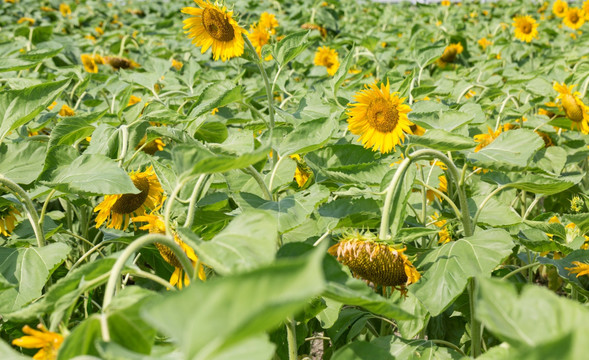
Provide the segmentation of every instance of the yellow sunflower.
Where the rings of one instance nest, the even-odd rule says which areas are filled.
[[[114,70],[125,69],[134,69],[140,67],[140,65],[132,60],[126,58],[114,56],[106,56],[102,57],[103,64],[104,63],[105,63],[111,66]]]
[[[438,65],[442,67],[446,67],[444,66],[449,63],[453,63],[458,55],[463,52],[464,49],[461,43],[454,43],[456,44],[451,44],[447,46],[444,50],[443,54],[441,56],[438,60]]]
[[[84,68],[86,72],[92,73],[96,73],[98,72],[98,68],[94,59],[94,56],[90,54],[82,54],[81,56],[81,60]]]
[[[21,215],[19,211],[12,205],[8,205],[0,209],[0,233],[5,236],[9,236],[12,231],[14,230],[15,226],[16,216]]]
[[[71,9],[69,5],[64,3],[61,3],[59,7],[59,10],[64,17],[71,14]]]
[[[32,349],[41,348],[32,358],[36,360],[55,360],[59,349],[64,339],[62,335],[47,330],[43,325],[39,324],[38,327],[39,330],[35,330],[26,325],[21,329],[26,335],[12,341],[12,344],[23,348]]]
[[[223,61],[242,55],[244,51],[244,40],[241,34],[247,34],[247,31],[239,26],[237,22],[233,19],[233,12],[228,10],[225,6],[221,7],[206,0],[195,0],[195,3],[201,8],[189,7],[182,8],[182,12],[193,16],[183,21],[184,25],[185,32],[196,46],[201,46],[201,53],[205,52],[212,47],[212,52],[215,60],[221,59]]]
[[[568,4],[566,1],[562,0],[557,0],[553,3],[552,10],[553,14],[556,16],[561,18],[565,16],[568,8]]]
[[[74,110],[67,105],[68,104],[63,104],[61,110],[60,108],[59,114],[60,116],[65,117],[74,116],[75,114]]]
[[[580,98],[580,92],[572,92],[572,90],[576,85],[572,85],[568,86],[564,83],[560,85],[557,81],[554,85],[554,90],[558,91],[557,101],[559,108],[563,109],[567,118],[571,120],[573,124],[573,128],[580,129],[585,134],[589,134],[589,109]]]
[[[479,143],[475,149],[474,151],[477,152],[491,143],[500,135],[502,131],[502,127],[500,127],[495,131],[493,131],[489,126],[488,129],[488,133],[486,134],[479,134],[474,136],[474,138],[475,142]]]
[[[572,7],[567,10],[566,14],[563,19],[563,23],[568,27],[574,30],[578,29],[584,24],[585,20],[585,13],[580,8]]]
[[[589,277],[589,264],[582,263],[578,261],[574,261],[571,263],[575,266],[571,267],[565,267],[566,271],[567,269],[572,274],[577,274],[576,277],[578,277],[584,275],[588,275]]]
[[[171,67],[178,71],[180,71],[182,69],[183,65],[184,64],[180,61],[173,59],[172,58],[172,63]]]
[[[493,44],[494,43],[488,40],[484,37],[479,40],[478,41],[478,45],[484,50],[486,50],[487,47]]]
[[[522,16],[517,16],[513,18],[513,24],[512,24],[515,28],[515,37],[521,41],[530,42],[534,39],[538,37],[538,33],[537,28],[539,24],[532,17],[528,15]]]
[[[451,1],[447,0],[442,0],[441,3],[442,6],[449,6],[451,5]]]
[[[585,20],[589,20],[589,0],[587,0],[583,3],[582,8],[583,12],[585,15]]]
[[[147,141],[147,136],[145,135],[141,140],[136,147],[136,150],[139,149],[148,154],[153,155],[158,151],[162,151],[166,145],[165,144],[160,137],[151,141],[146,144],[145,143],[146,139]]]
[[[265,29],[271,33],[271,34],[275,34],[276,30],[275,30],[279,25],[278,21],[276,19],[275,15],[267,12],[264,12],[260,15],[259,26]]]
[[[313,175],[312,171],[302,158],[298,154],[294,154],[289,156],[291,159],[295,160],[297,165],[295,170],[294,179],[299,187],[303,189],[309,180]]]
[[[340,63],[339,64],[338,54],[335,50],[328,47],[324,46],[318,48],[314,58],[314,65],[321,66],[325,66],[327,70],[327,73],[331,76],[335,75],[339,67]]]
[[[129,97],[129,101],[127,105],[127,106],[131,106],[137,103],[141,102],[142,99],[140,97],[133,95],[131,95],[130,99]]]
[[[360,135],[359,141],[363,144],[365,148],[371,148],[382,153],[387,153],[395,149],[396,145],[404,141],[404,133],[412,134],[411,127],[413,124],[408,118],[407,113],[411,111],[411,108],[403,102],[405,98],[399,98],[397,93],[390,93],[390,85],[387,81],[386,87],[382,82],[379,89],[376,82],[369,86],[366,85],[364,90],[356,93],[354,97],[356,103],[348,104],[352,107],[347,110],[348,120],[348,128],[352,134]]]
[[[398,249],[386,243],[380,242],[373,234],[369,233],[362,234],[356,230],[355,232],[347,234],[336,244],[329,248],[328,252],[344,265],[348,266],[354,275],[374,284],[384,286],[390,286],[402,292],[406,292],[405,287],[417,282],[421,276],[404,252],[407,248]]]
[[[164,260],[175,268],[175,269],[169,281],[171,285],[176,286],[180,289],[184,286],[188,286],[190,283],[190,278],[188,274],[184,274],[183,268],[179,260],[170,248],[160,243],[155,243],[155,245]],[[141,230],[147,230],[151,233],[164,234],[166,229],[164,220],[161,215],[152,212],[152,213],[132,218],[133,222],[146,222],[147,224],[140,227]],[[194,267],[198,261],[198,258],[193,249],[185,243],[174,233],[174,241],[183,249],[187,256],[191,261]],[[205,282],[206,276],[204,266],[200,263],[198,277]]]
[[[256,50],[257,53],[261,58],[262,54],[262,47],[269,43],[270,37],[270,33],[268,29],[260,24],[254,24],[250,26],[250,31],[248,35],[247,35],[250,41]],[[270,55],[263,59],[267,61],[272,59],[272,55]]]
[[[28,24],[26,25],[31,26],[35,24],[35,19],[28,17],[21,17],[17,22],[17,24],[21,24],[25,22],[27,22]]]
[[[153,209],[161,202],[163,194],[163,190],[152,167],[151,166],[143,172],[131,172],[129,175],[135,186],[141,192],[137,194],[122,194],[106,195],[103,201],[94,208],[94,212],[99,212],[96,219],[96,228],[98,228],[105,222],[107,222],[107,228],[124,229],[128,227],[129,221],[131,216],[140,216],[145,214],[146,208]]]

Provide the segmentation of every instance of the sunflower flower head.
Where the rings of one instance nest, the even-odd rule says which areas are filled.
[[[180,71],[182,69],[183,65],[184,64],[180,61],[173,59],[172,58],[172,62],[171,67],[175,69],[176,71]]]
[[[134,61],[126,58],[115,56],[106,56],[102,57],[103,61],[105,61],[103,62],[111,66],[114,70],[125,69],[134,69],[140,67],[140,65]]]
[[[438,61],[438,65],[442,67],[449,63],[453,63],[456,59],[457,55],[461,54],[462,53],[464,49],[461,43],[454,43],[456,44],[451,44],[447,46]]]
[[[69,5],[64,3],[61,3],[59,7],[59,10],[64,17],[70,15],[71,15],[71,9]]]
[[[0,208],[0,233],[5,236],[9,236],[12,231],[13,231],[15,227],[16,217],[22,214],[13,206],[10,205]]]
[[[484,38],[479,39],[477,43],[483,49],[481,50],[486,50],[487,47],[493,44],[493,42],[489,41],[486,37],[482,37]]]
[[[274,14],[271,14],[267,12],[264,12],[260,15],[259,26],[265,29],[271,33],[271,34],[275,34],[276,32],[275,28],[276,29],[279,25],[279,24]]]
[[[60,109],[59,114],[60,116],[65,117],[74,116],[75,114],[74,110],[67,105],[68,104],[63,104],[62,108]]]
[[[407,248],[397,249],[387,243],[381,242],[372,234],[356,232],[347,234],[336,244],[330,247],[328,251],[331,255],[335,256],[339,262],[349,267],[354,275],[372,283],[376,285],[386,286],[390,286],[405,293],[405,287],[418,281],[421,276],[404,252]]]
[[[140,102],[141,102],[141,98],[137,96],[133,95],[131,95],[128,102],[127,106],[131,106]]]
[[[564,83],[560,84],[556,82],[553,87],[559,94],[557,97],[557,105],[564,110],[566,117],[573,122],[573,128],[579,128],[584,134],[589,134],[589,109],[583,102],[580,97],[580,93],[572,91],[575,85],[571,85],[569,86]]]
[[[250,26],[250,31],[248,37],[250,41],[256,50],[258,56],[262,56],[262,47],[269,43],[270,38],[271,34],[267,28],[260,23],[254,24]],[[272,55],[268,55],[264,60],[268,61],[272,59]]]
[[[566,1],[562,0],[557,0],[553,3],[552,10],[553,14],[558,17],[563,18],[565,16],[568,9],[568,4]]]
[[[28,17],[21,17],[17,22],[17,24],[21,24],[26,22],[28,26],[31,26],[35,24],[35,19]]]
[[[190,284],[190,278],[188,274],[184,274],[183,268],[179,260],[170,248],[160,243],[155,243],[155,245],[163,259],[169,264],[173,266],[175,269],[170,279],[170,284],[173,286],[177,286],[179,289]],[[163,234],[166,232],[166,226],[163,217],[154,210],[154,211],[149,214],[138,216],[132,218],[133,222],[145,222],[146,224],[140,227],[141,230],[146,230],[150,233]],[[193,266],[197,266],[198,258],[193,249],[185,243],[174,233],[174,241],[183,249],[187,256],[191,261]],[[206,277],[204,266],[200,263],[199,268],[199,278],[204,281]]]
[[[32,358],[36,360],[55,360],[59,349],[64,339],[62,335],[47,330],[43,325],[39,324],[38,327],[39,330],[35,330],[26,325],[21,329],[26,335],[12,341],[12,344],[24,348],[32,349],[41,348]]]
[[[338,54],[335,50],[325,46],[318,48],[314,58],[314,64],[318,66],[325,66],[327,70],[327,73],[331,76],[335,75],[339,67],[340,63],[339,64]]]
[[[576,277],[578,277],[584,275],[588,275],[589,277],[589,264],[578,262],[580,261],[574,261],[571,263],[575,266],[571,267],[565,267],[566,271],[567,269],[572,274],[577,274]]]
[[[570,210],[577,213],[584,209],[584,202],[582,198],[577,195],[575,195],[570,201]]]
[[[185,32],[195,46],[201,46],[201,53],[205,53],[211,47],[215,61],[221,58],[222,62],[242,55],[244,51],[244,40],[242,35],[247,33],[245,29],[241,28],[233,18],[233,11],[228,11],[226,7],[213,4],[208,0],[194,0],[199,7],[184,7],[181,12],[192,16],[183,21]]]
[[[297,184],[299,188],[304,188],[309,186],[314,178],[314,174],[310,168],[302,158],[298,154],[294,154],[289,157],[295,161],[297,165],[295,170],[294,179]],[[308,180],[311,179],[311,182]]]
[[[90,54],[82,54],[81,57],[82,64],[84,68],[85,71],[89,73],[97,73],[98,69],[94,56]]]
[[[495,131],[493,131],[489,126],[488,129],[488,133],[486,134],[479,134],[474,136],[474,139],[478,144],[474,151],[477,152],[491,143],[500,135],[502,131],[502,127],[500,127]]]
[[[136,147],[136,150],[140,149],[144,152],[150,155],[154,155],[157,151],[162,151],[166,145],[165,144],[161,138],[157,138],[151,141],[147,142],[147,144],[145,143],[147,140],[147,136],[145,135],[141,140]]]
[[[351,104],[347,112],[348,118],[348,128],[352,134],[360,135],[359,141],[363,144],[365,148],[371,148],[382,153],[387,153],[395,149],[396,145],[404,141],[404,133],[413,134],[410,127],[414,124],[409,120],[407,114],[412,110],[409,106],[403,103],[405,98],[399,98],[398,93],[390,93],[390,85],[387,81],[386,87],[382,82],[379,89],[376,82],[370,86],[366,85],[364,90],[356,93],[354,97],[356,102]]]
[[[129,222],[131,215],[138,216],[144,215],[146,209],[155,209],[162,199],[163,194],[163,190],[151,165],[149,168],[142,172],[131,172],[130,177],[134,185],[140,192],[136,194],[122,194],[106,195],[103,201],[94,208],[94,212],[99,212],[96,219],[96,228],[99,228],[103,223],[107,222],[107,228],[124,229],[128,227]]]
[[[564,15],[563,21],[564,25],[571,29],[576,30],[580,28],[584,24],[585,20],[585,15],[584,11],[578,8],[574,7],[570,7],[566,12],[565,17]]]
[[[520,40],[528,43],[532,41],[533,39],[538,37],[538,32],[537,28],[539,24],[531,16],[527,15],[521,15],[513,18],[513,24],[512,24],[515,28],[515,37]]]

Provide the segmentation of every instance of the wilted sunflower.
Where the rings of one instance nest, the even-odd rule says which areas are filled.
[[[576,85],[572,85],[568,86],[564,83],[560,85],[557,81],[553,87],[559,94],[557,97],[558,106],[564,109],[565,114],[573,123],[573,127],[581,130],[585,134],[589,134],[589,109],[580,98],[580,92],[572,92],[572,90]]]
[[[338,54],[335,50],[328,47],[324,46],[318,48],[314,58],[314,65],[321,66],[325,66],[327,70],[327,73],[331,76],[335,75],[339,67],[340,63],[339,64]]]
[[[582,263],[578,261],[574,261],[571,263],[575,266],[573,267],[565,267],[566,271],[567,269],[572,274],[577,274],[576,277],[578,277],[584,275],[589,275],[589,264]]]
[[[21,329],[26,335],[12,341],[12,344],[23,348],[32,349],[41,348],[32,358],[36,360],[55,360],[59,349],[64,339],[62,335],[47,330],[43,325],[39,324],[38,327],[39,330],[35,330],[26,325]]]
[[[170,248],[160,243],[155,243],[155,245],[163,259],[175,268],[175,269],[169,281],[172,286],[177,286],[179,289],[190,284],[190,278],[188,274],[183,274],[183,268],[179,260]],[[147,224],[140,227],[141,230],[148,230],[150,233],[165,234],[165,222],[161,216],[152,212],[151,214],[134,217],[132,218],[133,222],[147,222]],[[187,256],[191,261],[194,267],[198,261],[198,258],[193,249],[182,241],[175,233],[174,236],[174,241],[183,249]],[[198,276],[202,281],[206,280],[206,275],[204,266],[200,263]]]
[[[585,21],[585,16],[584,12],[580,8],[572,7],[567,10],[565,15],[563,19],[563,23],[568,27],[574,30],[578,29],[582,26]]]
[[[553,5],[552,7],[552,11],[554,15],[561,18],[565,16],[568,8],[568,4],[566,1],[562,0],[556,0]]]
[[[327,34],[327,30],[323,27],[316,24],[307,23],[303,23],[305,24],[301,25],[301,29],[314,30],[318,30],[323,38],[326,38]]]
[[[327,249],[331,255],[335,256],[339,262],[349,267],[353,274],[376,285],[386,286],[390,286],[405,293],[405,287],[418,281],[421,276],[408,258],[404,253],[407,248],[397,249],[387,243],[381,242],[372,234],[368,233],[362,234],[358,231],[345,235],[338,243]]]
[[[140,193],[136,194],[122,194],[106,195],[103,201],[94,208],[94,212],[99,212],[96,221],[96,228],[99,228],[106,220],[107,224],[107,228],[124,229],[128,228],[129,220],[132,215],[137,216],[144,215],[146,208],[153,209],[160,203],[163,195],[163,190],[152,167],[151,166],[143,172],[136,172],[134,171],[129,174],[133,183]]]
[[[111,66],[114,70],[125,69],[134,69],[140,67],[140,65],[132,60],[121,57],[113,56],[106,56],[102,57],[103,61],[105,61],[103,62]]]
[[[90,54],[82,54],[81,56],[81,60],[84,68],[86,72],[92,73],[96,73],[98,72],[98,68],[96,64],[94,56]]]
[[[380,89],[376,83],[369,86],[365,84],[365,89],[355,94],[354,98],[357,103],[349,104],[352,108],[349,108],[347,112],[348,117],[348,128],[352,134],[360,135],[359,141],[363,144],[365,148],[371,148],[382,153],[387,153],[394,149],[398,144],[404,141],[404,133],[413,134],[410,127],[414,124],[408,119],[407,114],[411,109],[408,105],[403,104],[404,98],[399,98],[397,93],[390,93],[390,84],[385,85],[381,83]]]
[[[246,30],[240,27],[237,22],[233,19],[233,12],[228,10],[225,6],[221,7],[206,0],[193,0],[201,8],[189,7],[182,8],[182,12],[193,16],[183,21],[185,32],[196,46],[201,46],[201,53],[206,52],[211,46],[213,55],[215,60],[221,59],[223,61],[242,55],[244,51],[244,40],[241,34],[247,34]]]
[[[474,138],[475,142],[479,143],[475,149],[474,151],[477,152],[491,143],[500,135],[502,131],[502,127],[500,127],[495,131],[493,131],[489,126],[488,129],[488,133],[486,134],[479,134],[474,136]]]
[[[513,24],[512,24],[515,28],[515,37],[521,41],[530,42],[534,39],[538,37],[538,33],[537,28],[539,24],[529,15],[523,16],[517,16],[513,18]]]
[[[453,63],[458,55],[463,52],[464,49],[461,43],[454,43],[456,44],[451,44],[449,45],[445,48],[443,53],[437,62],[440,67],[444,67],[449,63]]]
[[[14,230],[15,226],[16,216],[21,215],[19,211],[12,205],[1,207],[0,212],[0,233],[5,236],[9,236],[12,231]]]

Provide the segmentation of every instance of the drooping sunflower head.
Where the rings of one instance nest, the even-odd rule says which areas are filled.
[[[405,98],[399,98],[397,93],[390,93],[390,86],[388,82],[386,86],[382,83],[379,89],[376,82],[357,93],[353,96],[356,102],[351,104],[347,112],[348,117],[348,128],[352,134],[360,135],[359,141],[363,144],[365,148],[371,148],[382,153],[387,153],[395,149],[396,145],[404,141],[405,133],[412,134],[411,126],[414,124],[408,119],[407,113],[411,111],[411,108],[403,102]]]
[[[338,54],[335,50],[325,46],[318,48],[314,58],[314,64],[318,66],[325,66],[329,75],[332,76],[336,73],[339,67],[340,63],[339,64]]]
[[[96,228],[99,228],[106,220],[107,224],[107,228],[127,229],[131,216],[139,216],[145,214],[146,209],[156,209],[161,202],[163,194],[163,190],[151,165],[149,168],[142,172],[131,172],[130,176],[135,186],[140,192],[136,194],[124,194],[106,195],[103,201],[94,208],[94,212],[99,212],[96,221]]]
[[[564,83],[560,84],[556,82],[553,87],[559,94],[557,97],[558,106],[564,110],[565,114],[573,123],[573,128],[580,129],[583,133],[588,134],[589,132],[589,107],[586,106],[580,98],[580,93],[571,91],[577,85],[571,85],[569,86]]]
[[[96,73],[98,72],[98,68],[95,61],[93,56],[90,54],[82,54],[81,56],[81,60],[84,68],[86,72],[92,73]]]
[[[530,42],[534,39],[538,37],[538,32],[537,28],[539,24],[531,16],[527,15],[521,15],[513,18],[513,24],[512,24],[515,28],[515,37],[521,41]]]
[[[0,207],[0,233],[5,236],[9,236],[15,228],[16,217],[22,214],[18,211],[15,207],[10,205]]]
[[[405,287],[418,281],[421,276],[405,254],[406,246],[401,249],[397,249],[387,243],[381,242],[373,235],[369,233],[363,234],[357,231],[346,235],[336,244],[330,247],[328,251],[331,255],[335,256],[339,262],[349,267],[354,275],[372,283],[376,285],[389,286],[396,288],[403,291]]]
[[[439,60],[441,65],[444,65],[448,63],[453,63],[458,55],[463,52],[464,49],[461,43],[455,43],[447,46],[444,50],[444,51]]]
[[[201,46],[201,53],[205,53],[208,49],[212,47],[212,52],[215,60],[221,59],[223,61],[242,55],[244,51],[244,40],[242,35],[247,33],[245,29],[241,28],[233,18],[233,11],[228,11],[226,7],[213,4],[207,0],[194,0],[200,8],[190,7],[186,7],[182,9],[182,13],[193,15],[183,21],[185,32],[192,41],[195,46]]]
[[[125,69],[134,69],[140,67],[140,65],[134,61],[126,58],[115,56],[107,56],[103,57],[104,64],[105,63],[111,66],[114,70]]]
[[[563,19],[563,23],[568,27],[574,30],[578,29],[582,26],[585,21],[585,16],[584,12],[580,8],[572,7],[567,10],[565,15]]]
[[[552,10],[553,14],[556,16],[561,18],[565,16],[568,9],[568,4],[566,1],[562,0],[557,0],[553,3]]]

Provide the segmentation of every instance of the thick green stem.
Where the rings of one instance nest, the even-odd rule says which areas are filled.
[[[202,186],[208,176],[207,174],[202,174],[198,179],[193,190],[188,207],[187,217],[185,222],[184,227],[191,227],[193,223],[194,212],[196,207],[196,202],[200,196]]]
[[[539,262],[535,262],[518,268],[505,275],[502,279],[507,279],[518,273],[528,269],[532,268],[536,266],[541,265]]]
[[[50,200],[55,193],[56,191],[54,188],[48,195],[43,205],[40,216],[39,217],[39,226],[42,228],[47,207]]]
[[[475,358],[481,354],[481,348],[482,326],[480,322],[475,319],[475,294],[477,283],[475,278],[470,278],[468,285],[469,303],[471,318],[471,356]]]
[[[25,207],[27,215],[35,234],[37,245],[40,247],[44,246],[45,240],[42,227],[40,226],[39,219],[37,212],[31,200],[26,192],[16,183],[7,178],[2,174],[0,174],[0,185],[8,189],[9,191],[18,196]]]
[[[270,191],[266,185],[261,175],[254,167],[250,165],[246,168],[243,170],[252,175],[252,176],[259,186],[266,200],[272,201],[272,196]]]
[[[165,219],[166,231],[167,236],[173,237],[170,220],[171,216],[171,212],[174,200],[175,200],[183,186],[192,178],[189,177],[182,180],[177,184],[167,202],[164,214]]]
[[[289,360],[297,360],[298,356],[297,349],[298,349],[296,337],[296,323],[293,317],[288,318],[286,323],[287,337],[288,348]]]

